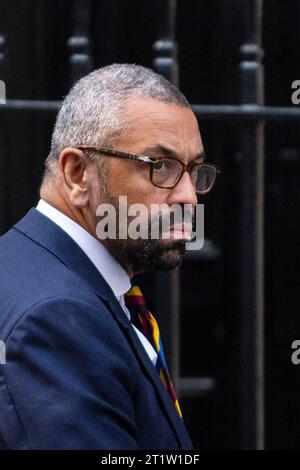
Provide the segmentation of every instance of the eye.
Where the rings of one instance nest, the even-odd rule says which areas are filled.
[[[170,165],[168,161],[164,160],[160,160],[162,161],[156,161],[154,164],[154,169],[157,170],[164,170],[168,169]]]

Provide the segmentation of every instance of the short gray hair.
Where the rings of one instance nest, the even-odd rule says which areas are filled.
[[[57,168],[57,164],[61,151],[67,147],[76,147],[81,144],[108,147],[113,145],[123,134],[126,130],[126,119],[125,112],[127,99],[134,95],[145,95],[162,102],[173,103],[180,106],[191,107],[185,97],[178,89],[162,76],[150,69],[136,64],[120,64],[116,63],[93,71],[76,82],[61,104],[56,120],[52,136],[50,152],[45,162],[45,171],[43,177],[49,176],[54,178]]]

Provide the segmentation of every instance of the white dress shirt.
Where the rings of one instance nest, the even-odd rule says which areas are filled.
[[[79,245],[101,274],[109,285],[127,317],[130,319],[130,314],[125,305],[124,295],[131,287],[130,279],[127,273],[117,260],[113,257],[102,243],[94,237],[81,226],[57,209],[42,199],[41,198],[35,208],[54,222],[62,229]],[[157,359],[157,353],[144,335],[133,325],[132,325],[144,347],[152,362],[155,366]]]

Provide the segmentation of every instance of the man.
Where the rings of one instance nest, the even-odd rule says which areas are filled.
[[[10,230],[0,238],[0,338],[6,345],[6,363],[1,365],[0,386],[0,446],[4,449],[192,449],[192,444],[185,428],[180,409],[163,356],[158,327],[152,314],[147,311],[141,292],[130,284],[133,274],[153,269],[172,269],[180,264],[187,236],[183,226],[173,226],[170,239],[98,238],[97,225],[101,219],[96,213],[103,204],[110,204],[119,212],[119,196],[127,196],[128,207],[140,202],[148,209],[154,204],[197,205],[197,193],[210,191],[213,181],[202,173],[203,148],[196,118],[184,96],[164,78],[141,66],[126,64],[115,64],[94,71],[76,83],[63,102],[58,114],[52,138],[52,143],[40,189],[40,201]],[[143,306],[144,311],[135,317],[154,334],[152,339],[132,321],[134,308]],[[207,165],[207,176],[213,176],[214,168]]]

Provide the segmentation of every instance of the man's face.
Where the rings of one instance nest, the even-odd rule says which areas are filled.
[[[114,144],[114,149],[141,154],[153,157],[168,157],[173,156],[185,163],[195,160],[200,161],[203,148],[197,121],[194,114],[189,108],[167,103],[163,103],[146,96],[135,96],[128,101],[126,116],[129,127],[124,136]],[[194,207],[197,202],[196,193],[188,172],[184,173],[178,184],[173,189],[164,189],[157,187],[151,182],[149,164],[142,162],[107,156],[109,160],[108,164],[107,187],[109,195],[102,196],[99,203],[109,202],[114,205],[118,215],[119,196],[127,196],[127,205],[142,203],[147,209],[150,218],[152,204],[164,204],[168,206],[189,204]],[[156,269],[172,269],[181,263],[186,239],[174,239],[174,232],[171,232],[171,239],[113,239],[107,239],[102,241],[109,250],[127,270],[131,274]],[[169,154],[164,153],[163,148],[169,149]]]

